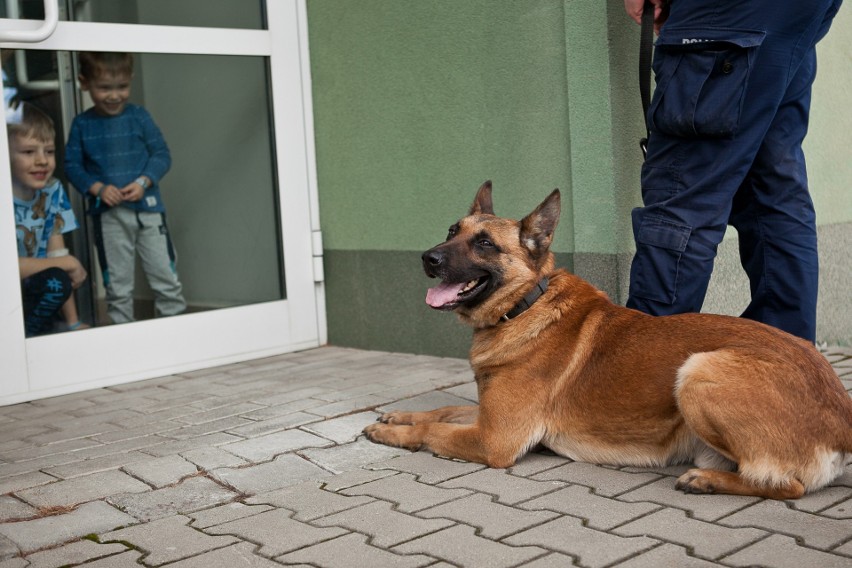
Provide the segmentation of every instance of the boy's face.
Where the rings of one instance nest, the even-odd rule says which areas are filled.
[[[52,176],[55,169],[55,146],[53,141],[46,141],[38,139],[29,135],[13,134],[9,139],[11,167],[13,183],[16,188],[29,192],[33,192],[44,188]]]
[[[94,104],[95,111],[104,116],[119,116],[124,110],[130,95],[131,75],[122,73],[117,74],[107,73],[102,73],[90,80],[80,76],[81,88],[89,92]]]

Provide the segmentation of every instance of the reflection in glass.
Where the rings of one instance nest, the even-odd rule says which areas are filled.
[[[144,108],[152,116],[169,148],[172,165],[158,183],[168,216],[168,227],[177,255],[177,269],[189,312],[285,299],[282,258],[266,60],[260,57],[192,55],[133,54],[134,69],[127,102]],[[83,263],[90,276],[89,283],[76,292],[81,319],[99,326],[112,323],[107,314],[103,273],[95,251],[96,224],[91,213],[94,195],[86,197],[71,184],[62,166],[72,120],[92,107],[91,90],[79,91],[77,53],[26,51],[7,61],[10,85],[21,75],[15,67],[25,64],[30,87],[18,84],[20,98],[38,106],[53,118],[58,132],[56,176],[65,184],[79,222],[85,229],[76,231],[67,248]],[[135,269],[133,320],[155,317],[155,297],[140,267]]]
[[[79,21],[138,24],[255,29],[265,29],[265,24],[262,0],[217,0],[213,3],[209,0],[74,0],[74,20]]]

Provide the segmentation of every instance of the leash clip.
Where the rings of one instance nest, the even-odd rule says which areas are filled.
[[[647,154],[647,150],[648,138],[641,138],[639,142],[640,148],[642,152],[643,158],[645,158]]]

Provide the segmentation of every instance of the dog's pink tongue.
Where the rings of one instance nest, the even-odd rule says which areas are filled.
[[[458,294],[466,283],[460,283],[450,284],[442,281],[442,283],[428,290],[426,298],[426,303],[433,308],[439,308],[455,300]]]

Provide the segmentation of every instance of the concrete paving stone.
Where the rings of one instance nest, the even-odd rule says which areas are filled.
[[[313,433],[331,440],[339,444],[343,444],[354,441],[361,433],[364,428],[369,425],[375,423],[380,415],[377,412],[367,411],[329,420],[318,422],[304,426],[300,429]]]
[[[852,558],[852,540],[851,540],[840,546],[839,546],[832,550],[833,553],[846,556]]]
[[[0,568],[2,568],[6,564],[3,560],[11,558],[20,554],[20,550],[16,544],[0,533]],[[26,566],[25,562],[24,566]]]
[[[538,481],[511,475],[506,470],[485,468],[472,473],[443,482],[438,486],[449,488],[465,488],[490,494],[495,496],[498,502],[511,505],[537,497],[554,491],[566,485],[560,481]]]
[[[24,421],[16,420],[17,421],[5,424],[2,430],[0,430],[0,443],[15,442],[19,440],[25,440],[30,437],[42,434],[48,432],[55,431],[55,428],[45,425],[39,425]],[[6,454],[12,449],[4,445],[0,457],[5,458]]]
[[[283,454],[271,461],[254,465],[235,468],[220,468],[209,472],[212,477],[244,494],[251,495],[270,491],[308,480],[322,479],[332,474],[295,454]]]
[[[113,495],[150,491],[151,487],[118,470],[112,470],[60,481],[49,484],[16,492],[17,497],[36,507],[65,507],[96,500]]]
[[[294,429],[222,445],[222,449],[253,462],[257,462],[269,460],[280,454],[310,447],[324,447],[332,445],[331,441],[297,429]]]
[[[16,519],[24,519],[33,517],[38,515],[38,510],[30,505],[10,495],[2,495],[0,498],[0,522],[7,522]]]
[[[63,422],[62,429],[31,437],[27,441],[34,446],[39,446],[69,441],[81,438],[94,437],[121,429],[119,425],[99,422],[73,427],[67,427]]]
[[[423,555],[402,556],[367,544],[367,537],[356,534],[350,534],[335,539],[313,545],[304,549],[277,557],[277,561],[289,565],[296,563],[302,563],[313,566],[321,566],[325,568],[373,568],[377,566],[390,566],[402,568],[411,568],[434,565],[436,559]]]
[[[247,464],[245,460],[218,447],[201,447],[183,452],[180,455],[187,460],[193,463],[201,469],[207,471],[223,467],[235,467]]]
[[[373,498],[362,496],[348,496],[321,489],[321,483],[311,481],[302,483],[285,488],[256,495],[245,500],[246,505],[263,504],[286,509],[295,513],[292,519],[300,521],[312,521],[319,518],[331,515],[373,502]]]
[[[798,545],[793,537],[775,534],[723,559],[724,564],[735,566],[770,566],[774,568],[800,568],[804,567],[835,568],[849,568],[852,564],[852,558],[833,554]]]
[[[573,517],[562,517],[504,539],[505,543],[517,546],[534,545],[563,553],[576,559],[579,565],[591,568],[607,566],[634,556],[659,544],[659,541],[645,537],[623,537],[584,527],[581,520]]]
[[[193,519],[190,524],[193,528],[202,529],[265,512],[273,508],[268,505],[248,505],[238,502],[233,502],[208,509],[186,514]]]
[[[275,418],[302,411],[326,404],[326,402],[318,399],[310,398],[302,398],[285,403],[267,407],[244,414],[243,417],[253,420],[265,420]]]
[[[837,519],[852,519],[852,497],[820,512],[820,515]]]
[[[438,387],[432,382],[425,379],[420,381],[385,389],[380,394],[384,397],[386,402],[380,408],[383,412],[387,406],[395,401],[400,402],[414,398],[422,397],[441,392],[434,390]],[[443,393],[447,398],[458,399],[454,405],[462,404],[467,405],[472,404],[468,400],[455,397],[447,393]],[[437,406],[431,406],[428,410],[442,406],[447,406],[447,404],[440,404]]]
[[[765,531],[752,528],[733,529],[723,526],[689,518],[684,511],[666,508],[653,513],[612,530],[613,533],[625,536],[650,536],[691,548],[697,556],[709,559],[715,559],[733,551],[742,548],[767,536]]]
[[[369,410],[386,403],[391,399],[382,395],[371,394],[362,396],[347,400],[323,405],[312,408],[306,411],[324,418],[331,418],[359,411]]]
[[[434,519],[441,518],[450,519],[478,528],[481,535],[496,540],[550,520],[556,517],[557,513],[549,511],[531,511],[500,504],[492,500],[491,496],[484,494],[476,494],[418,512],[416,516]]]
[[[660,509],[660,506],[649,503],[627,503],[613,498],[597,495],[588,487],[575,485],[567,487],[535,499],[523,503],[518,506],[530,510],[548,510],[571,515],[586,520],[589,527],[602,530],[607,530]]]
[[[245,568],[280,568],[282,565],[254,553],[255,544],[245,542],[212,551],[193,557],[185,559],[169,565],[170,568],[232,568],[236,567]]]
[[[101,500],[84,504],[68,513],[13,523],[0,524],[0,535],[4,536],[16,544],[24,554],[78,539],[83,536],[111,530],[136,523],[136,519],[114,508]]]
[[[97,458],[88,459],[54,467],[44,469],[44,472],[61,479],[68,479],[115,469],[136,463],[153,459],[151,455],[136,451],[112,454]]]
[[[291,518],[292,512],[281,509],[274,509],[264,513],[203,529],[205,533],[213,535],[229,534],[260,545],[259,554],[268,557],[273,557],[346,534],[345,530],[336,527],[328,528],[318,528]]]
[[[394,547],[392,551],[407,554],[423,554],[438,558],[459,566],[481,566],[486,558],[488,568],[495,568],[515,566],[546,554],[547,550],[534,546],[508,546],[476,535],[474,527],[457,525],[452,527],[427,535]]]
[[[451,521],[446,519],[428,519],[420,518],[395,511],[391,503],[384,501],[374,501],[364,505],[312,521],[312,525],[324,527],[337,526],[372,537],[369,543],[383,548],[387,548],[439,530],[455,524]]]
[[[657,568],[666,567],[689,568],[711,568],[720,566],[720,564],[691,556],[688,553],[686,549],[673,544],[666,543],[618,564],[618,568]]]
[[[57,477],[39,471],[31,472],[4,478],[0,477],[0,494],[5,494],[15,492],[20,490],[34,487],[57,481]],[[0,466],[0,476],[5,466],[5,464]]]
[[[805,495],[799,499],[786,501],[789,507],[802,511],[814,513],[820,512],[833,506],[852,499],[852,488],[844,487],[827,487],[818,491],[811,493]],[[852,510],[850,510],[848,516],[852,516]]]
[[[398,510],[402,512],[415,512],[471,494],[468,490],[437,487],[417,482],[412,475],[401,473],[400,474],[353,487],[340,491],[346,495],[365,495],[397,504]]]
[[[333,473],[341,473],[345,471],[409,453],[408,450],[373,443],[365,439],[360,439],[354,442],[318,449],[306,449],[298,452],[312,462]]]
[[[372,471],[360,468],[338,474],[323,480],[322,487],[328,491],[334,492],[370,482],[397,474],[397,472],[388,470],[378,471]]]
[[[238,539],[232,536],[214,536],[189,527],[190,518],[180,515],[174,515],[165,518],[99,535],[100,543],[120,542],[129,544],[143,552],[142,562],[147,566],[157,566],[193,556],[237,543]]]
[[[443,391],[434,391],[423,394],[402,400],[396,400],[389,404],[383,404],[376,410],[383,413],[396,410],[411,411],[428,411],[447,406],[462,406],[471,405],[470,401]]]
[[[206,422],[210,422],[241,415],[264,407],[264,405],[254,403],[242,402],[238,404],[232,404],[205,411],[187,415],[176,420],[187,424],[198,425]],[[203,405],[206,401],[202,401],[193,405]]]
[[[227,432],[244,438],[253,438],[293,428],[321,420],[321,418],[315,415],[302,412],[295,412],[284,415],[267,419],[257,420],[251,419],[252,421],[244,425],[234,428],[228,429]]]
[[[768,500],[762,501],[729,516],[719,520],[722,525],[734,527],[754,527],[800,538],[805,545],[819,549],[828,550],[849,539],[852,529],[848,520],[838,520],[791,509],[782,502]]]
[[[261,398],[258,398],[255,402],[262,401],[265,405],[270,406],[284,405],[305,399],[310,399],[316,395],[324,394],[332,390],[324,387],[313,386],[309,387],[295,388],[286,392],[271,395],[268,393]]]
[[[469,382],[464,384],[445,389],[444,392],[456,396],[474,403],[478,403],[478,390],[475,382]]]
[[[200,473],[198,468],[192,463],[177,455],[155,458],[151,458],[146,461],[129,464],[123,468],[125,472],[156,488],[161,488],[176,483],[182,478]]]
[[[630,502],[648,502],[689,511],[694,518],[706,521],[714,521],[757,502],[760,498],[729,495],[709,495],[687,494],[675,489],[675,478],[667,477],[618,496],[618,500]]]
[[[582,462],[570,462],[532,476],[535,480],[553,480],[582,485],[594,488],[597,494],[605,496],[615,496],[639,487],[660,478],[658,474],[644,472],[640,473],[627,472],[603,466]]]
[[[242,438],[226,433],[220,432],[185,440],[166,441],[145,449],[146,452],[158,457],[177,454],[201,447],[212,446],[222,446],[243,440]],[[158,438],[162,441],[166,438]]]
[[[382,462],[371,464],[368,469],[386,469],[413,474],[418,481],[430,484],[436,484],[487,468],[483,465],[454,459],[438,457],[427,451],[420,451],[416,452],[409,452],[399,457]]]
[[[639,467],[635,467],[629,466],[620,468],[621,471],[629,473],[648,473],[657,474],[661,476],[677,478],[681,476],[682,474],[695,467],[693,463],[681,463],[683,464],[678,464],[663,466]]]
[[[843,474],[832,481],[827,487],[835,487],[839,486],[846,487],[852,487],[852,463],[846,466]]]
[[[205,477],[193,477],[184,480],[178,485],[155,490],[144,493],[117,495],[107,498],[107,501],[129,514],[142,521],[149,521],[166,517],[180,513],[188,513],[224,503],[238,497],[236,493]]]
[[[21,462],[58,454],[64,454],[101,445],[99,442],[89,439],[81,438],[38,446],[29,446],[4,452],[0,457],[11,462]]]
[[[337,402],[357,397],[382,392],[390,389],[387,384],[374,382],[365,384],[345,385],[341,384],[340,388],[332,390],[328,392],[315,395],[316,398],[321,399],[327,402]],[[329,383],[329,386],[333,387],[335,383]]]
[[[222,432],[253,423],[253,421],[238,416],[236,417],[230,417],[181,428],[162,433],[161,436],[177,440],[184,440],[201,437],[202,436]]]
[[[571,461],[567,458],[554,454],[548,450],[535,450],[523,456],[512,466],[507,470],[510,474],[523,477],[530,477],[551,469],[564,465]]]
[[[120,543],[100,544],[88,539],[83,539],[57,548],[50,549],[28,555],[26,559],[29,563],[28,568],[58,568],[68,566],[74,566],[98,559],[122,553],[128,551],[127,547]]]

